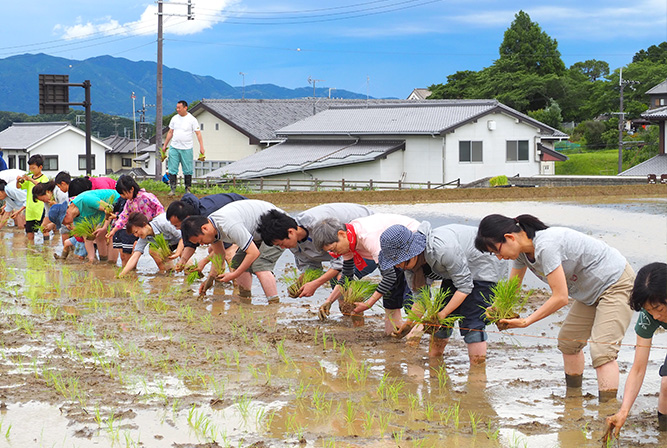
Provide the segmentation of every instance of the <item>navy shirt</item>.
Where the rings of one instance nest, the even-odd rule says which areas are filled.
[[[195,210],[199,210],[197,214],[204,216],[208,216],[212,213],[218,210],[229,203],[240,200],[246,200],[247,198],[241,195],[234,193],[222,193],[205,196],[200,199],[193,194],[187,192],[180,200],[192,206]],[[200,245],[184,240],[184,246],[194,248],[198,247]]]

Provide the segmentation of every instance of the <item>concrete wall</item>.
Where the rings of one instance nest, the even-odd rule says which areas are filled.
[[[206,154],[206,159],[212,161],[224,161],[229,162],[236,161],[253,154],[265,148],[261,145],[250,144],[249,137],[230,126],[209,112],[205,110],[195,116],[201,125],[203,124],[204,128],[201,132]],[[199,143],[195,137],[194,158],[198,158],[199,150]],[[216,131],[216,124],[219,126]]]

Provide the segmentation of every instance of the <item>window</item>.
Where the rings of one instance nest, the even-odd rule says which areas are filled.
[[[513,161],[529,161],[529,146],[527,140],[522,140],[520,141],[507,141],[506,152],[506,161],[510,162]]]
[[[12,155],[8,156],[8,168],[11,169],[15,169],[16,167],[16,157],[15,155]]]
[[[219,129],[219,123],[215,123],[215,130],[218,131]]]
[[[43,171],[57,171],[59,170],[58,165],[58,156],[56,155],[52,155],[50,156],[44,156],[44,160]]]
[[[19,156],[18,160],[19,164],[18,169],[25,171],[27,171],[26,156]]]
[[[84,171],[88,171],[86,168],[86,155],[79,155],[78,158],[78,166],[79,170]],[[95,169],[95,155],[91,155],[91,166],[92,164],[91,171]]]
[[[481,141],[459,141],[459,162],[470,162],[479,163],[483,162],[483,146]]]
[[[203,131],[204,129],[204,123],[200,123],[200,131]]]
[[[130,158],[122,158],[122,167],[132,167],[132,159]]]

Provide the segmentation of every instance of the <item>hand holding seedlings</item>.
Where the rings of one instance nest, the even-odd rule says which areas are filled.
[[[356,314],[360,314],[367,310],[371,308],[367,303],[363,302],[355,302],[356,307],[354,308],[353,313]]]
[[[603,435],[602,440],[606,447],[615,439],[619,438],[621,428],[626,421],[627,415],[620,412],[616,414],[608,417],[607,417],[605,422],[606,426],[606,429]]]
[[[397,339],[401,339],[410,333],[414,325],[414,323],[409,321],[405,321],[402,326],[396,330],[391,334],[392,337]]]
[[[325,320],[329,317],[330,313],[330,309],[332,304],[331,302],[326,302],[320,306],[318,312],[318,316],[321,321]]]

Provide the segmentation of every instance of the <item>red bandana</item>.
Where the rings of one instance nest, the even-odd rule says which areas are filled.
[[[367,266],[367,264],[361,255],[355,250],[357,241],[356,233],[352,225],[348,224],[345,224],[349,246],[350,251],[353,253],[353,258],[355,266],[360,270],[361,270]],[[332,257],[336,258],[340,257],[340,254],[336,253],[330,251],[329,253]]]

